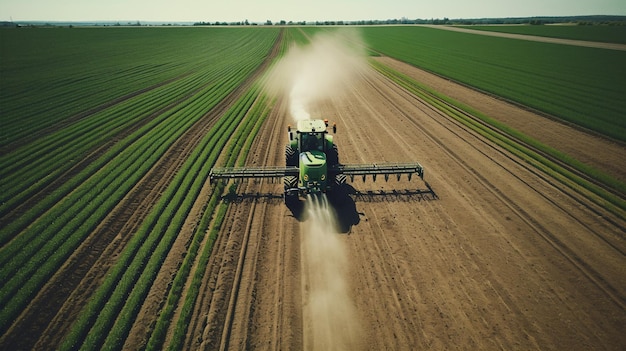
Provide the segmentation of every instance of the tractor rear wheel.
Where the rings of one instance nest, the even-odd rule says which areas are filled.
[[[287,191],[287,190],[297,188],[297,177],[295,176],[285,176],[284,179],[284,190]]]
[[[293,176],[285,176],[284,179],[284,199],[286,204],[294,203],[298,198],[298,191],[293,189],[297,189],[297,177]]]
[[[338,156],[338,150],[336,144],[333,144],[332,149],[330,149],[327,153],[327,163],[329,167],[331,167],[336,165],[339,163]]]
[[[335,185],[337,186],[341,186],[346,183],[347,177],[345,174],[339,174],[335,176]]]

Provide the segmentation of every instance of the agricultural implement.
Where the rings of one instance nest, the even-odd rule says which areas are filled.
[[[395,176],[399,181],[402,174],[406,174],[409,180],[416,174],[423,179],[425,169],[418,163],[389,163],[346,165],[339,162],[337,145],[333,142],[333,135],[329,134],[328,120],[300,120],[294,133],[288,125],[289,142],[285,149],[286,167],[231,167],[213,168],[210,172],[210,182],[220,179],[247,179],[270,178],[282,178],[284,183],[285,202],[296,200],[300,196],[331,192],[336,188],[342,186],[347,180],[354,181],[355,176],[361,178],[365,181],[366,177],[371,176],[375,182],[378,175],[382,175],[386,182],[390,176]],[[337,129],[334,123],[331,130],[335,134]]]

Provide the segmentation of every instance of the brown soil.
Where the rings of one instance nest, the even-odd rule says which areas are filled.
[[[381,76],[375,73],[353,84],[350,94],[318,104],[313,115],[336,121],[339,128],[336,138],[342,163],[419,161],[426,167],[426,181],[355,181],[351,197],[333,205],[338,217],[337,237],[345,251],[345,262],[337,270],[348,270],[344,276],[350,300],[346,303],[356,312],[350,327],[318,333],[310,322],[310,267],[303,263],[304,241],[309,221],[301,207],[288,208],[279,200],[264,195],[282,193],[282,184],[249,182],[242,190],[245,200],[232,205],[211,262],[202,298],[198,301],[185,346],[189,349],[331,349],[335,348],[370,349],[621,349],[626,343],[622,328],[626,320],[626,301],[624,221],[613,216],[455,122]],[[282,127],[291,122],[282,103],[262,131],[248,164],[281,165],[283,161],[282,149],[287,137]],[[555,128],[549,141],[554,147],[570,147],[571,132],[585,137],[600,151],[607,141],[586,135],[570,128],[538,116],[531,117],[546,129]],[[455,97],[472,102],[476,92],[430,77],[444,92],[454,90]],[[516,108],[485,96],[491,111],[512,111]],[[424,73],[383,58],[386,63],[422,78]],[[589,159],[602,165],[605,155],[589,153]],[[346,339],[342,335],[346,330],[357,331]],[[326,340],[315,339],[318,334],[327,336]]]

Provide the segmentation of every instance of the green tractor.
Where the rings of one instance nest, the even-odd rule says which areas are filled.
[[[329,131],[328,120],[300,120],[295,131],[288,125],[289,141],[285,149],[286,167],[233,167],[213,168],[210,173],[210,180],[227,179],[283,178],[284,186],[284,198],[287,203],[297,200],[299,196],[332,192],[346,183],[348,176],[352,182],[355,176],[360,176],[365,180],[368,175],[372,176],[375,182],[377,175],[383,175],[387,181],[390,175],[395,174],[399,180],[402,174],[407,174],[409,181],[415,173],[423,179],[425,169],[418,163],[394,163],[346,165],[339,163],[338,150]],[[337,130],[336,124],[332,125],[332,133],[335,134]]]
[[[298,167],[298,175],[286,175],[284,178],[285,198],[312,193],[328,192],[335,185],[340,183],[339,175],[333,173],[333,169],[339,164],[337,148],[333,141],[333,136],[328,133],[328,120],[302,120],[298,122],[295,137],[289,125],[288,130],[290,142],[286,146],[285,154],[287,167]],[[333,125],[333,133],[336,133],[336,125]]]

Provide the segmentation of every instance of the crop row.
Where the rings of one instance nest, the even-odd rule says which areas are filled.
[[[78,175],[67,182],[47,199],[42,207],[25,213],[29,226],[10,224],[2,229],[4,246],[0,250],[0,259],[3,263],[0,273],[4,285],[0,289],[0,329],[3,333],[13,320],[79,245],[156,162],[168,147],[229,92],[240,84],[245,78],[262,60],[275,38],[275,32],[265,32],[266,36],[256,37],[252,34],[241,46],[235,45],[236,51],[230,58],[237,57],[237,61],[208,66],[221,75],[214,76],[200,75],[195,78],[214,79],[197,91],[187,90],[193,96],[183,95],[185,100],[173,105],[154,119],[125,138]],[[33,172],[39,172],[36,166]]]
[[[623,112],[626,108],[626,87],[623,83],[626,79],[623,63],[626,59],[626,52],[501,38],[420,27],[382,27],[378,28],[363,28],[364,37],[372,49],[424,69],[453,79],[555,116],[619,140],[626,141],[626,129],[623,118]]]

